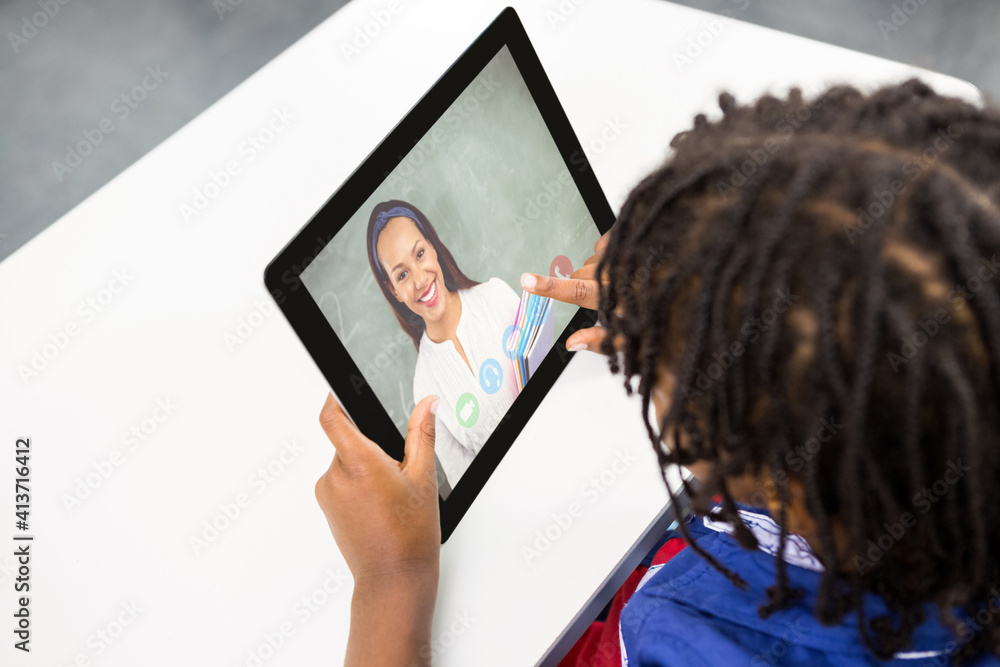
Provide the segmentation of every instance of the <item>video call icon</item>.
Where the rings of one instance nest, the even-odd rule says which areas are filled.
[[[456,416],[459,423],[466,428],[470,428],[474,426],[478,420],[480,410],[478,401],[474,394],[467,392],[460,396],[456,404]]]
[[[570,259],[563,255],[558,255],[553,260],[550,266],[550,277],[562,279],[570,278],[573,272],[573,265]]]
[[[507,358],[513,360],[516,355],[516,350],[512,348],[512,337],[515,341],[520,330],[516,329],[514,325],[510,325],[505,330],[502,336],[501,346]]]
[[[484,361],[480,368],[479,377],[480,385],[484,392],[491,395],[497,393],[501,387],[503,380],[503,372],[500,364],[495,358],[489,358]]]

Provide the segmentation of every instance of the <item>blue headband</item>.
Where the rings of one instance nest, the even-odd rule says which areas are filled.
[[[397,217],[405,217],[411,219],[420,231],[426,238],[426,233],[421,223],[414,212],[408,207],[398,206],[379,213],[375,220],[371,243],[372,256],[380,275],[386,278],[377,254],[377,241],[389,219]]]

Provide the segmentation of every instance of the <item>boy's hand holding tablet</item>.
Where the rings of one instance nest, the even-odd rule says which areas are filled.
[[[357,640],[349,643],[345,664],[405,664],[408,657],[418,654],[430,633],[438,581],[440,545],[440,531],[434,451],[436,397],[427,397],[419,403],[409,419],[403,462],[396,461],[371,440],[362,435],[331,394],[320,413],[320,422],[336,451],[329,469],[316,483],[316,496],[354,579],[350,632]]]

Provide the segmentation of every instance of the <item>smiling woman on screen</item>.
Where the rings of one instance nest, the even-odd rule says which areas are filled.
[[[503,336],[514,320],[520,297],[497,276],[481,284],[465,275],[424,214],[415,205],[394,199],[377,204],[371,214],[366,238],[370,267],[399,324],[412,339],[418,352],[413,382],[413,398],[416,403],[429,394],[438,395],[436,454],[449,485],[453,488],[518,395],[510,363],[503,350]]]

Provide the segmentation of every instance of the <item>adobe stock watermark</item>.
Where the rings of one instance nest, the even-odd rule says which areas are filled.
[[[909,363],[927,344],[930,340],[940,332],[942,325],[951,321],[951,315],[943,308],[935,311],[933,317],[924,320],[918,319],[916,323],[917,328],[910,336],[901,338],[901,345],[898,354],[891,351],[887,353],[887,358],[894,373],[898,373],[901,367]]]
[[[416,512],[427,505],[428,502],[438,502],[438,488],[436,478],[435,481],[424,481],[417,488],[411,488],[405,505],[397,505],[395,509],[396,517],[400,524],[406,523],[415,511]]]
[[[565,192],[571,195],[576,194],[574,181],[569,171],[563,168],[556,176],[543,180],[537,192],[525,198],[521,206],[514,216],[514,228],[519,231],[529,224],[538,223],[543,214],[553,203],[563,201],[562,196]]]
[[[608,642],[601,642],[596,646],[594,654],[588,658],[586,662],[582,662],[582,656],[578,656],[574,666],[577,667],[619,667],[625,663],[619,654],[620,648]],[[626,626],[630,623],[626,622]]]
[[[299,262],[291,265],[289,269],[282,273],[281,282],[288,287],[288,291],[295,291],[305,285],[303,278],[316,270],[332,256],[330,244],[333,238],[333,233],[325,236],[315,236],[316,244],[311,251],[301,258]],[[286,297],[283,291],[279,288],[274,288],[271,293],[273,298],[278,305],[282,304]]]
[[[577,522],[586,512],[586,508],[596,503],[619,481],[626,476],[638,459],[627,451],[619,450],[610,464],[598,474],[591,477],[579,490],[579,499],[570,503],[564,511],[551,513],[550,520],[543,528],[535,530],[530,542],[521,546],[520,551],[527,565],[531,565],[546,552],[563,536],[570,531]]]
[[[430,643],[417,650],[420,657],[429,660],[431,665],[435,664],[453,647],[457,644],[459,639],[466,634],[478,620],[467,611],[460,613],[455,611],[449,620],[447,627],[432,638]],[[411,663],[408,667],[419,667],[418,663]]]
[[[481,243],[480,252],[477,260],[483,265],[488,265],[494,261],[499,257],[499,250],[493,242],[492,236],[484,237]]]
[[[233,353],[251,338],[276,311],[276,307],[265,299],[257,299],[253,301],[253,306],[247,314],[240,317],[237,321],[234,329],[225,331],[223,340],[229,351]]]
[[[872,570],[878,562],[902,540],[908,530],[917,524],[917,514],[906,510],[895,522],[887,522],[883,524],[884,532],[876,538],[868,541],[868,547],[864,555],[855,555],[852,560],[860,575]],[[926,515],[940,499],[944,497],[952,487],[959,483],[972,468],[963,464],[960,457],[953,461],[949,461],[942,477],[915,494],[911,500],[914,507],[922,515]]]
[[[78,336],[97,319],[98,315],[106,311],[117,298],[134,279],[129,270],[123,269],[113,271],[111,278],[103,288],[80,301],[76,310],[76,315],[68,320],[61,327],[47,335],[47,341],[37,348],[32,349],[27,362],[19,364],[16,371],[26,387],[32,379],[36,378],[57,359],[62,352],[69,346],[71,341]]]
[[[70,662],[66,663],[66,667],[96,667],[95,659],[100,657],[118,643],[127,630],[134,625],[141,615],[147,613],[147,609],[134,600],[122,602],[109,620],[86,638],[85,642],[86,650],[78,651]]]
[[[635,285],[646,285],[650,279],[673,255],[666,251],[663,244],[659,244],[655,247],[647,245],[644,260],[637,262],[631,275],[616,281],[613,291],[620,303],[632,297],[635,290]],[[559,345],[554,348],[563,360],[568,352],[564,346]],[[599,324],[603,325],[598,318],[581,326],[594,326]]]
[[[349,329],[345,328],[342,307],[340,298],[336,291],[327,289],[316,301],[345,346],[361,331],[361,323],[355,320]],[[398,343],[402,343],[399,333],[413,344],[409,337],[403,330],[398,330],[396,340],[387,344],[383,345],[383,353],[387,351],[393,356],[397,356],[400,349]],[[312,263],[300,274],[305,276],[309,272],[316,269],[330,255],[325,247]],[[389,367],[389,360],[381,354],[376,356],[378,361],[365,363],[365,368],[372,371],[374,362],[376,370],[382,370]],[[356,393],[360,394],[359,388],[364,385],[354,381],[357,376],[351,375],[352,382],[355,386]],[[374,279],[371,275],[366,273],[363,279],[363,284]],[[331,309],[328,315],[327,308]]]
[[[818,455],[824,445],[832,440],[845,426],[837,421],[835,415],[819,419],[814,435],[808,438],[801,444],[796,446],[784,456],[785,463],[793,473],[801,473],[809,462]],[[751,506],[763,508],[768,507],[768,499],[778,497],[777,485],[786,486],[790,480],[789,474],[782,468],[772,472],[772,479],[765,481],[756,481],[757,490],[747,499]]]
[[[956,630],[957,639],[950,639],[945,645],[941,654],[933,658],[935,664],[939,664],[943,667],[954,664],[954,658],[959,649],[994,621],[995,616],[1000,614],[1000,589],[994,585],[989,591],[991,598],[973,614],[959,621]]]
[[[666,264],[673,254],[666,251],[662,243],[655,247],[650,246],[646,248],[645,258],[641,263],[637,262],[636,267],[628,278],[618,281],[615,285],[615,293],[622,299],[629,298],[633,292],[633,280],[641,285],[647,283],[652,276],[658,269]]]
[[[857,237],[861,235],[884,217],[901,195],[947,152],[961,133],[950,125],[945,129],[939,129],[932,143],[918,155],[906,161],[902,167],[902,173],[906,180],[896,179],[887,184],[884,189],[878,188],[872,191],[873,200],[868,205],[857,209],[858,216],[856,224],[848,224],[843,227],[849,241],[853,245]]]
[[[930,341],[942,331],[944,326],[952,320],[951,312],[944,308],[940,308],[934,312],[932,317],[917,320],[914,326],[914,331],[908,336],[901,338],[901,344],[898,353],[890,351],[886,354],[893,371],[898,374],[899,370],[922,351]],[[963,284],[956,284],[946,295],[949,306],[959,310],[978,293],[1000,272],[1000,264],[994,255],[989,259],[981,257],[977,271]]]
[[[927,0],[905,0],[900,4],[892,4],[892,11],[887,19],[880,19],[876,22],[876,26],[879,30],[883,38],[883,41],[887,41],[892,34],[899,31],[922,6],[926,4]]]
[[[260,640],[255,640],[254,645],[249,648],[237,664],[241,667],[261,667],[273,658],[277,653],[295,634],[297,630],[308,622],[343,591],[349,587],[352,580],[349,572],[342,566],[334,570],[328,569],[324,574],[324,579],[320,584],[301,596],[294,602],[285,618],[277,623],[273,629],[260,634]]]
[[[16,32],[8,32],[7,37],[15,54],[44,28],[48,25],[50,20],[58,14],[62,6],[68,5],[71,0],[36,0],[41,11],[35,12],[29,16],[27,15],[22,18],[20,30]]]
[[[747,183],[749,179],[789,142],[795,133],[811,120],[815,111],[823,107],[822,96],[812,96],[810,102],[778,119],[773,127],[778,137],[767,137],[760,146],[746,149],[747,159],[731,169],[728,179],[718,181],[716,185],[720,198],[726,202],[729,196],[737,193]]]
[[[394,337],[383,343],[379,351],[361,366],[361,375],[351,374],[350,381],[358,397],[361,393],[361,389],[369,385],[371,380],[378,378],[383,372],[395,368],[404,350],[413,345],[412,340],[406,332],[400,328],[395,331]]]
[[[810,460],[818,454],[823,444],[830,442],[837,433],[844,428],[843,424],[837,422],[833,415],[828,418],[822,418],[814,436],[809,438],[801,445],[796,447],[785,455],[785,461],[793,472],[801,472]]]
[[[966,280],[965,284],[957,284],[950,290],[946,296],[950,306],[956,310],[960,310],[984,288],[985,284],[1000,272],[1000,265],[994,253],[988,261],[984,256],[980,258],[979,268],[976,270],[976,274]]]
[[[189,546],[196,557],[200,557],[207,548],[218,540],[226,531],[230,529],[253,503],[255,498],[266,492],[288,468],[306,449],[295,440],[290,439],[283,442],[279,453],[263,465],[259,467],[247,477],[246,484],[250,489],[241,491],[231,498],[219,504],[218,509],[211,517],[203,520],[199,530],[187,538]]]
[[[220,22],[224,21],[227,15],[228,14],[233,12],[243,4],[243,0],[213,0],[212,5],[213,8],[216,12]]]
[[[67,513],[71,515],[102,486],[107,482],[130,455],[136,452],[145,445],[173,415],[180,406],[169,397],[156,398],[154,408],[143,418],[121,433],[120,440],[121,448],[114,449],[105,457],[91,464],[92,471],[76,478],[73,492],[63,493],[61,498]]]
[[[589,166],[588,159],[592,159],[602,154],[623,135],[630,125],[617,115],[612,118],[606,118],[601,129],[581,146],[582,151],[575,150],[570,154],[569,162],[573,170],[579,173],[587,172]]]
[[[792,294],[787,288],[780,288],[774,292],[775,296],[771,306],[762,311],[759,316],[751,316],[745,319],[740,328],[741,340],[733,341],[725,348],[712,354],[713,361],[704,369],[697,369],[693,386],[686,384],[682,389],[683,396],[688,399],[699,396],[710,389],[715,381],[719,380],[738,358],[745,354],[749,346],[757,342],[763,333],[778,321],[780,315],[786,312],[800,296]]]
[[[682,50],[674,50],[672,54],[674,63],[678,73],[683,73],[684,68],[691,65],[708,50],[725,31],[727,26],[733,24],[735,13],[730,10],[724,10],[715,16],[702,21],[702,29],[694,35],[689,36]],[[741,11],[747,10],[751,0],[730,0]]]
[[[453,104],[434,125],[426,136],[426,140],[422,140],[405,155],[398,155],[399,163],[392,171],[385,173],[386,183],[390,190],[398,190],[413,176],[442,145],[451,145],[448,141],[461,128],[465,121],[472,117],[492,96],[502,85],[492,73],[488,76],[480,76],[468,93],[463,93],[462,99]]]
[[[236,155],[227,160],[219,169],[210,171],[206,182],[194,188],[190,200],[179,204],[179,213],[184,223],[189,224],[206,210],[212,201],[218,198],[223,191],[230,186],[234,179],[288,127],[295,116],[285,108],[274,108],[270,117],[260,129],[246,136],[238,146]]]
[[[117,129],[114,118],[121,122],[126,120],[129,116],[171,73],[161,71],[159,64],[145,67],[145,74],[139,82],[129,90],[115,98],[110,105],[111,116],[105,116],[93,128],[82,130],[83,138],[75,144],[65,146],[65,155],[63,161],[56,160],[52,161],[52,168],[57,180],[61,183],[65,175],[70,174],[83,163],[84,159],[91,155],[107,136]]]
[[[630,126],[619,116],[616,115],[612,118],[606,118],[600,131],[588,140],[583,146],[584,152],[587,157],[591,159],[604,153],[610,145],[616,142]],[[571,156],[570,162],[573,163],[573,157]]]
[[[363,25],[356,26],[350,40],[340,42],[340,50],[345,59],[349,63],[358,56],[389,26],[397,15],[402,11],[403,7],[401,0],[388,0],[383,7],[371,11],[368,18]]]
[[[770,665],[783,664],[789,648],[801,640],[811,630],[800,616],[793,622],[787,620],[783,622],[784,629],[776,639],[766,648],[754,654],[750,662],[751,667],[766,667]]]
[[[545,17],[552,29],[554,30],[571,18],[579,10],[577,9],[588,2],[587,0],[559,0],[558,4],[545,10]]]

